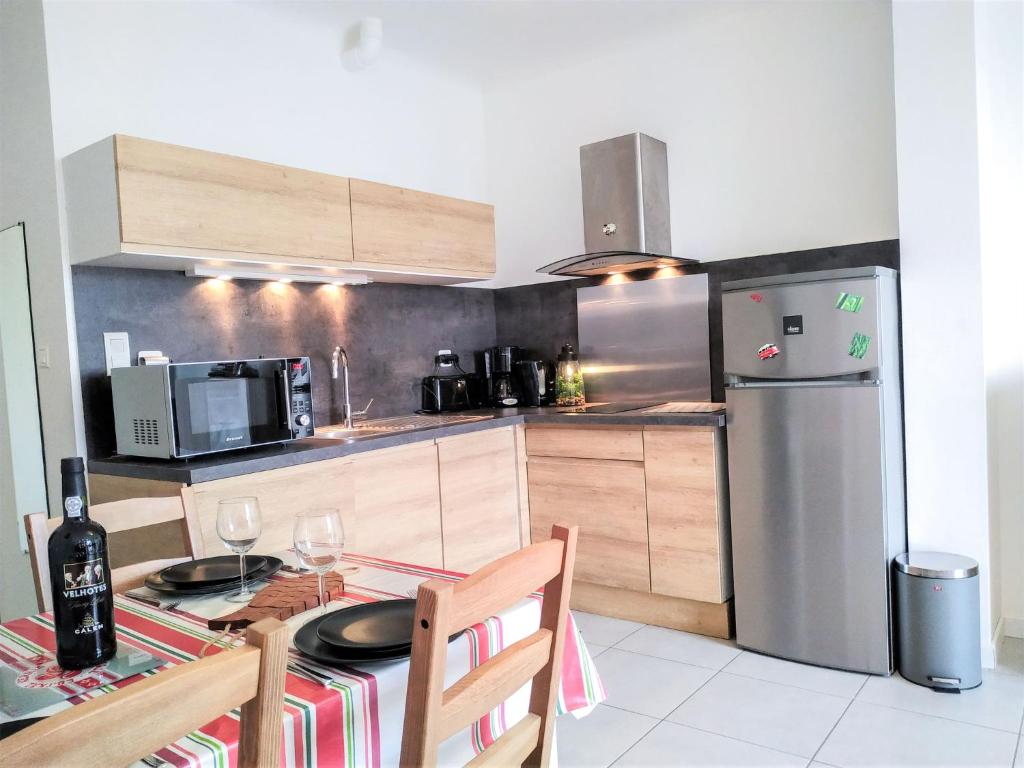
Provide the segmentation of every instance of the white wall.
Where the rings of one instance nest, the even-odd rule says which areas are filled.
[[[891,16],[887,2],[695,2],[681,6],[679,23],[652,29],[648,37],[621,48],[614,39],[595,41],[592,55],[539,77],[502,83],[485,91],[488,180],[497,218],[498,274],[495,283],[502,286],[537,282],[545,278],[535,273],[536,267],[583,251],[583,238],[578,147],[583,144],[639,130],[668,143],[673,251],[676,255],[712,260],[898,237],[892,80]]]
[[[1024,309],[1016,289],[1024,280],[1024,168],[1024,4],[1010,0],[975,2],[975,43],[978,132],[980,239],[982,264],[986,381],[987,385],[989,462],[993,575],[993,621],[1002,618],[1004,632],[1024,638],[1024,482],[1024,353],[1018,336],[1024,324]]]
[[[37,369],[39,393],[43,407],[42,420],[50,504],[53,509],[60,509],[60,458],[85,452],[80,423],[80,387],[70,291],[70,274],[62,258],[58,206],[56,169],[54,160],[42,6],[40,0],[3,0],[0,4],[0,194],[0,229],[25,221],[36,347],[46,349],[50,365]]]
[[[967,2],[927,3],[899,0],[892,5],[894,56],[904,352],[904,376],[909,539],[910,549],[950,551],[973,556],[981,565],[982,615],[980,631],[986,660],[991,663],[992,612],[991,608],[985,366],[983,351],[982,295],[973,3]]]
[[[16,225],[0,231],[0,326],[0,586],[0,621],[35,613],[37,604],[27,551],[27,541],[22,520],[25,514],[46,511],[47,505],[39,411],[35,378],[25,374],[34,370],[34,354],[26,257],[23,228]]]
[[[287,2],[242,3],[228,2],[109,2],[45,0],[45,9],[55,150],[58,158],[116,132],[475,199],[486,198],[482,103],[479,88],[403,58],[401,53],[387,48],[376,66],[354,74],[341,66],[342,27],[294,13]]]

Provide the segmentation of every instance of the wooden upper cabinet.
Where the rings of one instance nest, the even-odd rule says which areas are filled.
[[[517,477],[517,454],[513,426],[438,439],[437,444],[439,467],[441,509],[445,569],[463,572],[472,572],[493,560],[521,548],[520,504]]]
[[[341,261],[351,261],[352,253],[348,179],[336,176],[120,135],[113,137],[121,243]]]
[[[438,269],[489,276],[495,272],[494,206],[356,179],[351,179],[353,247],[355,261]]]
[[[332,277],[341,271],[370,273],[374,281],[431,284],[451,284],[489,278],[495,273],[494,207],[485,204],[117,134],[75,152],[62,160],[70,262],[159,269],[238,268],[248,272],[290,271]]]
[[[725,466],[720,431],[696,428],[675,428],[663,430],[646,429],[643,434],[644,445],[652,591],[657,593],[709,602],[721,603],[732,596],[728,517],[724,499],[727,478],[719,474]]]

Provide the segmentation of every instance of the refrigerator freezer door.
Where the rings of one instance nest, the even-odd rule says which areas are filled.
[[[830,667],[882,674],[892,672],[884,494],[884,457],[880,429],[880,388],[869,385],[829,383],[817,386],[771,386],[727,389],[728,439],[737,638],[739,645],[777,656]]]
[[[828,280],[725,292],[722,299],[725,373],[737,376],[776,379],[804,379],[837,376],[877,369],[879,365],[879,334],[877,328],[877,306],[878,286],[874,277],[842,280]]]

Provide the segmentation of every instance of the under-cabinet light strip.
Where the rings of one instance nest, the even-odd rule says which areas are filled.
[[[194,277],[213,278],[225,280],[236,279],[258,280],[285,283],[297,282],[316,283],[339,285],[363,285],[373,282],[366,274],[353,274],[337,275],[294,273],[251,271],[245,271],[227,268],[213,268],[197,266],[188,268],[185,272],[186,276]]]

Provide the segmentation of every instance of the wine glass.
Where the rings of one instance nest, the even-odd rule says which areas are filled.
[[[241,591],[226,598],[230,602],[248,603],[255,594],[249,589],[245,577],[245,569],[244,556],[254,545],[261,533],[261,515],[258,499],[253,496],[219,500],[217,515],[217,534],[227,548],[238,554],[241,580]]]
[[[321,606],[320,613],[326,613],[328,597],[325,587],[325,576],[337,563],[342,553],[344,544],[344,532],[339,510],[330,508],[318,508],[299,513],[295,521],[293,541],[297,558],[304,567],[316,571],[318,577],[319,595]]]

